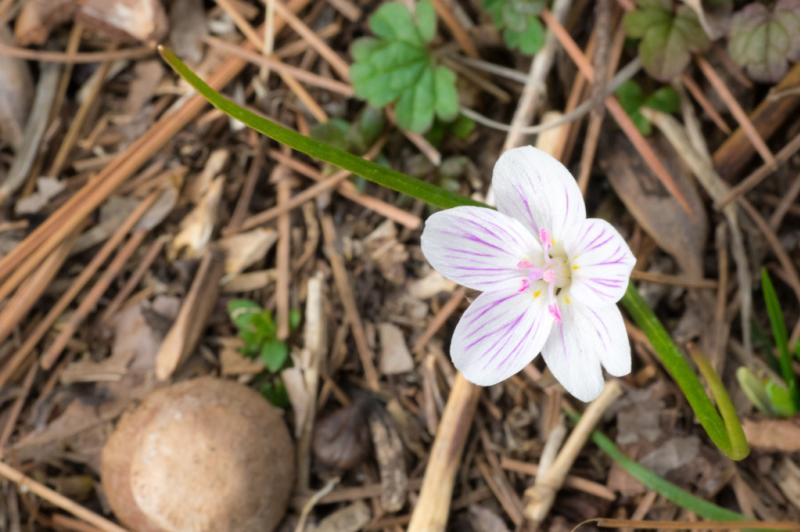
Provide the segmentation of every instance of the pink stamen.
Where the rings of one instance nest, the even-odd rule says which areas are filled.
[[[553,283],[556,279],[556,272],[552,269],[548,269],[544,271],[543,272],[541,277],[545,282],[549,283]]]
[[[525,259],[518,261],[517,268],[522,269],[529,269],[534,267],[534,266],[529,260]]]
[[[518,292],[525,292],[530,287],[530,283],[528,279],[522,279],[521,282],[521,286]]]

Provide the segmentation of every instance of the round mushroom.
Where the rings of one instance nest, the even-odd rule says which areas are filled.
[[[238,383],[214,378],[201,378],[172,385],[153,392],[134,410],[124,416],[103,449],[101,464],[102,485],[114,513],[125,524],[136,531],[269,531],[274,529],[285,513],[295,476],[294,446],[279,410],[271,406],[256,392]]]

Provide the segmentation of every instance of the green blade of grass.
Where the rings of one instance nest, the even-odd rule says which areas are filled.
[[[702,426],[717,447],[733,460],[741,460],[750,453],[741,425],[728,395],[717,375],[710,365],[704,368],[707,372],[706,378],[713,375],[710,384],[713,393],[723,413],[722,417],[708,397],[697,375],[647,303],[631,284],[622,300],[622,304],[649,339],[659,359],[683,393]]]
[[[592,440],[599,448],[616,462],[629,474],[649,489],[656,492],[680,507],[689,510],[706,519],[718,521],[751,521],[752,518],[728,509],[719,506],[694,495],[661,477],[656,473],[633,460],[623,453],[606,435],[599,431],[593,431]]]
[[[480,203],[421,180],[372,162],[350,153],[310,138],[244,108],[217,92],[203,81],[168,48],[160,46],[159,53],[175,72],[184,79],[215,107],[253,129],[272,139],[297,151],[339,167],[376,184],[422,200],[435,207],[446,208],[462,205],[480,205]]]
[[[775,343],[779,356],[778,362],[782,377],[786,383],[793,400],[796,409],[800,408],[800,394],[792,365],[792,357],[789,349],[788,336],[783,312],[773,284],[766,268],[761,270],[761,283],[763,296]]]
[[[426,202],[434,207],[445,208],[466,205],[488,206],[407,175],[363,159],[357,156],[305,136],[245,109],[217,92],[205,83],[172,52],[164,47],[159,47],[159,51],[165,61],[183,78],[213,105],[225,113],[266,136],[302,153],[347,170],[379,185],[408,195]],[[723,413],[722,418],[707,396],[697,376],[650,308],[631,284],[621,302],[651,341],[662,363],[683,392],[696,416],[713,442],[730,458],[738,460],[747,455],[749,450],[743,438],[738,418],[732,410]],[[720,384],[714,393],[719,403],[721,397],[727,398],[727,394]]]

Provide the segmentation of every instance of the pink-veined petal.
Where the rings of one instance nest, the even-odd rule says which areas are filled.
[[[428,262],[444,276],[469,288],[484,291],[514,291],[521,287],[524,273],[517,265],[523,260],[541,260],[541,247],[536,239],[522,224],[510,217],[491,209],[465,206],[449,209],[435,213],[426,220],[421,239],[421,248]]]
[[[596,398],[603,389],[603,378],[600,364],[613,376],[623,376],[631,371],[631,351],[621,314],[616,305],[600,308],[594,308],[575,303],[565,304],[563,298],[559,298],[562,321],[554,325],[550,336],[542,351],[546,363],[551,372],[567,391],[580,400],[588,402]]]
[[[527,290],[522,292],[487,292],[480,295],[469,307],[460,320],[455,330],[451,344],[451,355],[454,364],[470,382],[483,386],[494,385],[518,372],[535,358],[541,350],[552,328],[553,319],[546,309],[547,298]]]
[[[574,238],[564,243],[571,270],[571,282],[569,290],[571,297],[577,301],[590,306],[605,306],[619,301],[626,290],[631,272],[635,264],[636,260],[627,244],[615,228],[605,220],[592,218],[584,221]]]
[[[573,175],[559,161],[544,151],[528,146],[507,150],[500,157],[494,167],[492,184],[498,210],[515,218],[530,228],[533,233],[538,235],[541,229],[548,231],[553,239],[557,242],[566,240],[586,218],[585,203]]]

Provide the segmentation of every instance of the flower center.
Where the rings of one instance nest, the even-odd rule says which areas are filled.
[[[571,280],[571,270],[569,261],[563,250],[554,248],[554,243],[547,229],[541,229],[539,236],[544,251],[542,263],[538,265],[527,259],[520,260],[517,266],[524,274],[520,288],[520,292],[535,288],[535,283],[544,282],[548,301],[548,311],[553,315],[557,322],[561,322],[561,314],[557,302],[557,297],[561,291],[569,287]],[[542,296],[542,289],[533,289],[533,295],[535,299]]]

